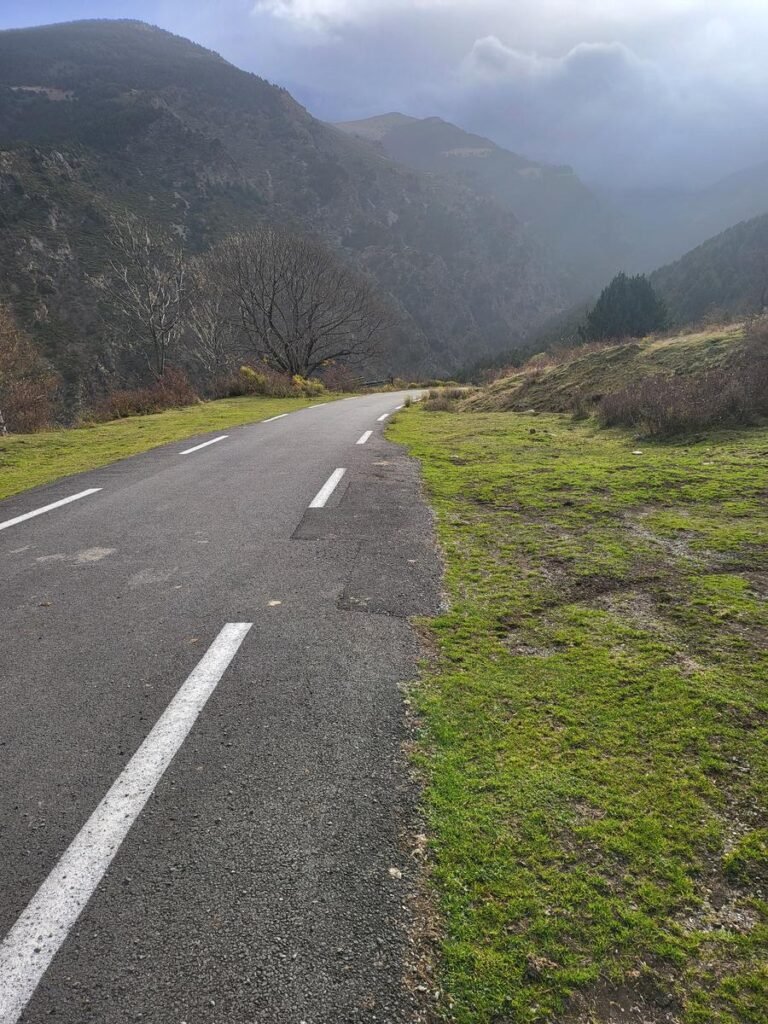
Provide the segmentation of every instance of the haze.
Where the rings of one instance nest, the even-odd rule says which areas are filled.
[[[92,17],[138,17],[212,47],[229,60],[288,88],[316,116],[331,121],[355,119],[393,110],[417,116],[438,115],[532,158],[571,165],[587,180],[610,188],[703,184],[768,158],[768,66],[764,58],[768,43],[768,12],[763,0],[733,0],[728,5],[712,0],[606,0],[584,4],[563,0],[361,0],[222,0],[208,3],[173,0],[25,2],[6,0],[0,11],[0,28]]]

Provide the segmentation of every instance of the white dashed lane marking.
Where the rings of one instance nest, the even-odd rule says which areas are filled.
[[[187,736],[251,627],[252,623],[228,623],[223,628],[122,772],[31,900],[0,946],[0,1024],[16,1024],[45,972],[102,879],[136,819]]]
[[[99,492],[102,488],[90,488],[42,507],[0,523],[0,531],[53,510],[90,495]]]
[[[214,444],[227,438],[230,435],[222,435],[182,451],[178,454],[187,455],[200,450]]]

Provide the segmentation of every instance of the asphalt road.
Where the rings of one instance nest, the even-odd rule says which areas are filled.
[[[0,935],[0,1022],[203,1024],[332,1024],[411,1021],[418,1012],[403,979],[409,956],[410,899],[417,866],[411,854],[415,817],[414,789],[401,749],[407,733],[400,682],[414,678],[419,645],[407,617],[438,609],[439,563],[415,463],[382,436],[382,417],[405,400],[401,393],[337,401],[230,431],[225,439],[183,455],[212,436],[167,446],[0,502]],[[94,493],[2,529],[3,524],[83,491]],[[329,496],[323,486],[337,469],[346,470]]]

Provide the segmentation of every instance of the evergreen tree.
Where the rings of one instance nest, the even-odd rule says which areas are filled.
[[[602,292],[597,302],[589,314],[580,333],[588,340],[628,337],[639,337],[664,328],[667,322],[667,312],[664,302],[655,291],[645,275],[628,276],[623,272],[618,274]]]

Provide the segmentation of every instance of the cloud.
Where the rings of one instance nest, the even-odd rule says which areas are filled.
[[[218,4],[159,0],[165,12],[176,11],[171,27],[219,50],[230,60],[288,87],[314,114],[328,120],[351,119],[395,109],[418,116],[439,115],[532,157],[573,165],[582,175],[607,184],[660,184],[707,180],[768,157],[768,3],[757,0],[604,0],[579,4],[573,0],[220,0]]]
[[[570,98],[570,104],[599,98],[605,100],[618,94],[625,96],[647,94],[649,90],[663,88],[663,77],[653,62],[641,60],[630,48],[619,42],[601,43],[579,43],[561,57],[544,57],[505,46],[496,36],[491,35],[475,41],[463,64],[463,68],[469,87],[487,84],[499,86],[505,84],[514,89],[524,88],[541,95],[553,92],[561,101]]]

